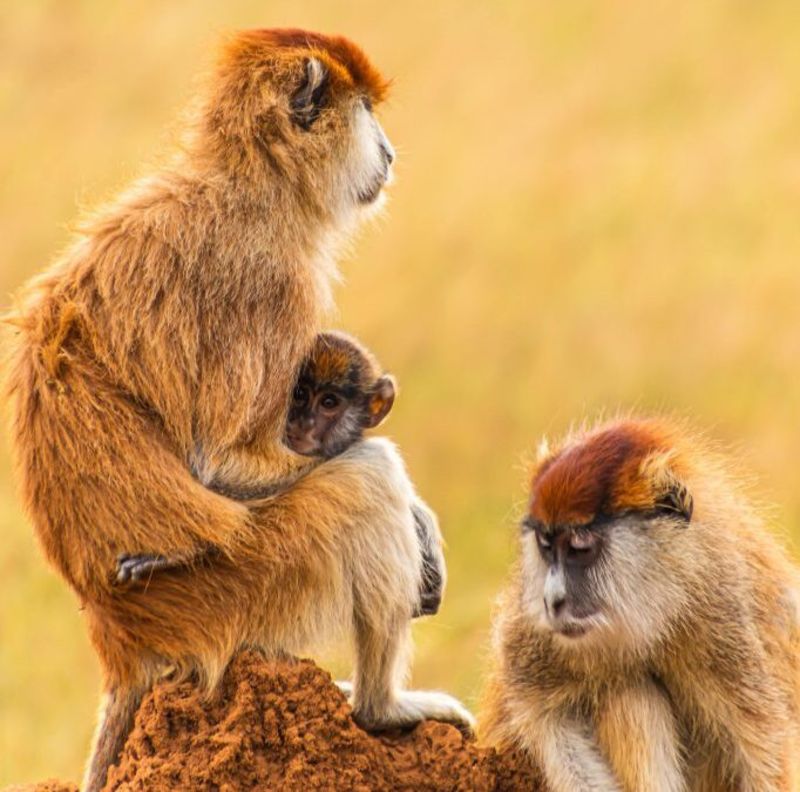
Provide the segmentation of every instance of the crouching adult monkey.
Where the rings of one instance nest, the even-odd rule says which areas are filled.
[[[554,449],[544,449],[533,476],[529,511],[522,523],[522,559],[500,606],[496,628],[496,665],[481,723],[484,738],[497,744],[523,746],[541,767],[552,792],[730,792],[789,792],[796,789],[800,757],[800,627],[798,574],[776,542],[769,536],[724,459],[678,425],[658,420],[624,420],[576,434]]]
[[[13,321],[18,327],[9,384],[16,403],[14,433],[25,500],[46,556],[79,596],[103,667],[107,702],[83,790],[99,791],[128,734],[140,697],[167,666],[213,686],[235,650],[247,644],[271,653],[295,652],[331,632],[351,627],[357,649],[352,707],[365,726],[386,727],[429,717],[468,723],[470,716],[457,701],[443,694],[402,691],[411,617],[419,605],[421,562],[412,511],[424,514],[398,454],[385,440],[363,441],[324,465],[293,453],[282,444],[291,391],[329,301],[335,248],[363,213],[375,205],[389,176],[394,152],[371,110],[385,95],[386,83],[358,47],[345,39],[292,30],[254,30],[230,40],[190,123],[184,146],[164,168],[142,179],[85,223],[79,237],[51,269],[31,284]],[[117,558],[128,552],[184,556],[186,569],[155,576],[148,586],[115,587]],[[249,488],[260,483],[275,493],[258,501],[236,502],[203,485],[211,481]]]

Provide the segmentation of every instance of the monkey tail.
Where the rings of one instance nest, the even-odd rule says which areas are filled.
[[[81,792],[100,792],[106,785],[108,771],[118,761],[133,726],[136,713],[144,695],[143,691],[128,689],[118,686],[108,691],[101,706],[101,712],[93,741],[93,747],[81,787]]]

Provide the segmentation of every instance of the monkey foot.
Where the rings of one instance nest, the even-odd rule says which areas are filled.
[[[392,705],[384,712],[367,714],[360,710],[358,702],[352,701],[354,719],[367,731],[382,731],[391,729],[411,727],[424,720],[436,720],[454,725],[467,735],[472,734],[475,726],[475,720],[471,713],[456,699],[444,693],[433,691],[398,691]],[[336,683],[344,692],[346,683]]]
[[[348,681],[340,680],[336,680],[335,684],[348,700],[348,702],[352,704],[353,690],[353,686],[352,682]]]
[[[175,562],[162,555],[140,554],[121,554],[117,560],[117,568],[114,580],[115,584],[123,584],[148,579],[156,572],[176,566]]]

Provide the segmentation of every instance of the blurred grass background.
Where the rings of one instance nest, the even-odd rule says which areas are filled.
[[[292,25],[349,34],[395,79],[394,96],[380,115],[400,155],[388,216],[364,234],[346,263],[335,323],[361,336],[399,378],[402,393],[387,430],[402,446],[421,492],[439,512],[449,544],[450,593],[440,616],[419,627],[415,684],[445,687],[474,704],[484,660],[490,608],[511,557],[522,492],[522,458],[542,433],[561,432],[574,419],[606,407],[670,408],[693,416],[740,449],[796,548],[800,533],[800,310],[800,91],[799,4],[792,2],[553,2],[522,0],[484,4],[458,2],[350,3],[250,0],[113,3],[90,0],[5,0],[0,12],[0,304],[63,245],[77,205],[95,202],[123,184],[161,146],[218,34],[234,27]],[[79,778],[97,706],[98,671],[73,597],[43,563],[12,488],[7,437],[0,460],[0,785],[49,777]]]

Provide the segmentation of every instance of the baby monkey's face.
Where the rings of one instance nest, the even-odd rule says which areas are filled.
[[[395,391],[392,377],[384,376],[368,386],[339,385],[335,383],[321,383],[307,377],[301,377],[294,391],[287,424],[286,442],[295,451],[303,455],[331,458],[343,452],[351,445],[362,438],[365,430],[379,425],[390,411],[394,399]]]
[[[392,376],[381,375],[380,368],[373,355],[354,338],[341,332],[332,331],[319,334],[299,374],[292,398],[286,429],[286,443],[299,454],[329,458],[338,455],[362,438],[365,430],[380,425],[391,409],[395,395],[395,385]]]

